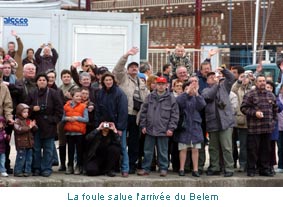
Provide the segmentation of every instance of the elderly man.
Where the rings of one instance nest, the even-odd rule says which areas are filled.
[[[122,163],[122,176],[127,177],[129,172],[132,174],[134,174],[136,170],[136,163],[138,158],[139,152],[139,140],[140,136],[139,127],[137,124],[137,115],[143,102],[145,98],[149,93],[145,84],[138,76],[139,64],[135,62],[129,63],[126,70],[125,65],[129,56],[135,55],[139,52],[137,47],[132,47],[127,53],[122,56],[113,70],[113,73],[117,79],[120,87],[124,91],[127,96],[128,100],[128,130],[129,134],[128,139],[128,144],[129,162],[124,159]],[[124,131],[122,137],[122,155],[127,157],[128,155],[126,151],[126,131]]]
[[[210,87],[203,89],[202,95],[205,99],[207,103],[205,110],[206,122],[206,131],[209,132],[210,142],[209,149],[210,161],[210,165],[207,172],[207,175],[220,175],[220,168],[219,161],[220,147],[221,147],[224,160],[224,177],[229,177],[233,176],[234,170],[234,163],[232,153],[232,129],[234,126],[234,118],[232,109],[231,104],[229,99],[229,95],[232,86],[234,82],[234,77],[232,73],[228,70],[223,68],[218,68],[223,74],[225,78],[220,80],[216,77],[214,72],[208,73],[207,76],[207,82]]]
[[[37,75],[38,74],[44,72],[45,72],[49,69],[54,69],[57,62],[58,56],[58,54],[55,48],[54,49],[51,43],[46,44],[42,44],[40,48],[39,47],[35,54],[35,58],[38,65]],[[41,53],[43,49],[43,54],[41,57]],[[52,51],[52,55],[51,53]]]
[[[259,167],[259,176],[273,176],[269,169],[270,165],[271,144],[270,143],[272,131],[274,130],[275,124],[277,117],[278,108],[276,102],[276,98],[274,94],[266,89],[266,79],[264,75],[257,75],[255,83],[256,89],[250,91],[244,95],[243,101],[241,107],[241,112],[246,115],[247,119],[248,130],[247,145],[247,175],[254,178],[256,171],[256,167]]]

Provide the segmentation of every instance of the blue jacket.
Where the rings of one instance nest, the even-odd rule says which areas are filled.
[[[97,92],[97,95],[95,105],[95,127],[98,127],[101,122],[103,121],[114,122],[117,129],[118,130],[124,130],[127,128],[128,110],[128,104],[127,97],[123,91],[116,85],[114,85],[107,91],[104,87]]]
[[[193,144],[202,142],[204,138],[201,126],[202,119],[200,113],[201,110],[206,106],[206,102],[202,96],[190,96],[186,93],[183,93],[177,97],[177,102],[179,106],[180,117],[178,127],[176,131],[176,136],[174,137],[176,142],[187,144],[193,143]]]

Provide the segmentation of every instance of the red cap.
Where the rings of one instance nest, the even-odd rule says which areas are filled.
[[[156,79],[156,83],[167,83],[167,79],[163,77],[159,77]]]

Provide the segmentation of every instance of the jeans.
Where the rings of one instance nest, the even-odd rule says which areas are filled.
[[[29,174],[31,173],[32,159],[32,148],[28,149],[21,149],[17,150],[17,154],[15,164],[14,170],[14,174],[29,173]]]
[[[122,132],[122,136],[120,137],[121,141],[121,152],[122,156],[121,171],[123,172],[127,172],[128,174],[129,170],[129,158],[127,150],[126,132],[126,130],[123,130]]]
[[[57,150],[55,143],[54,141],[53,154],[53,164],[58,164],[59,162],[59,160]]]
[[[157,146],[157,154],[159,166],[159,170],[161,171],[162,170],[167,171],[168,169],[168,137],[164,136],[165,137],[157,136],[159,137],[149,135],[147,134],[145,138],[144,149],[144,158],[143,162],[142,167],[145,171],[150,172],[151,166],[154,151],[155,143]]]
[[[279,138],[277,142],[278,150],[278,168],[283,169],[283,131],[279,131]]]
[[[41,174],[50,175],[52,172],[53,155],[54,141],[55,138],[49,138],[41,139],[40,136],[40,128],[35,135],[34,144],[33,164],[33,168],[35,171],[39,171]]]
[[[129,166],[131,170],[135,170],[136,168],[136,163],[138,159],[139,155],[139,147],[140,131],[139,127],[136,123],[136,120],[137,116],[135,115],[128,115],[128,152],[129,162]]]
[[[5,153],[1,153],[0,156],[0,173],[6,172],[5,163],[5,157],[6,159]]]
[[[247,141],[248,133],[248,129],[244,128],[238,128],[238,135],[240,143],[240,147],[239,162],[241,168],[246,169],[247,165]]]

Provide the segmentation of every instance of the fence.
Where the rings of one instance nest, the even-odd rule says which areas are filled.
[[[227,67],[238,65],[244,66],[252,64],[253,55],[251,51],[247,50],[231,50],[228,48],[217,48],[213,48],[218,50],[218,53],[211,58],[211,62],[213,70],[222,64],[226,64]],[[151,64],[153,68],[154,73],[162,72],[162,66],[168,63],[168,55],[165,49],[148,49],[148,60]],[[192,49],[186,49],[186,55],[190,57],[193,65],[194,71],[197,71],[199,67],[201,62],[205,60],[208,55],[209,50],[213,47],[208,47],[200,50]],[[266,50],[257,51],[257,59],[261,59],[262,61],[271,63],[275,63],[280,56],[281,58],[281,53],[277,53],[272,51]],[[195,65],[194,55],[198,54],[199,60]],[[169,50],[172,52],[175,50]]]

